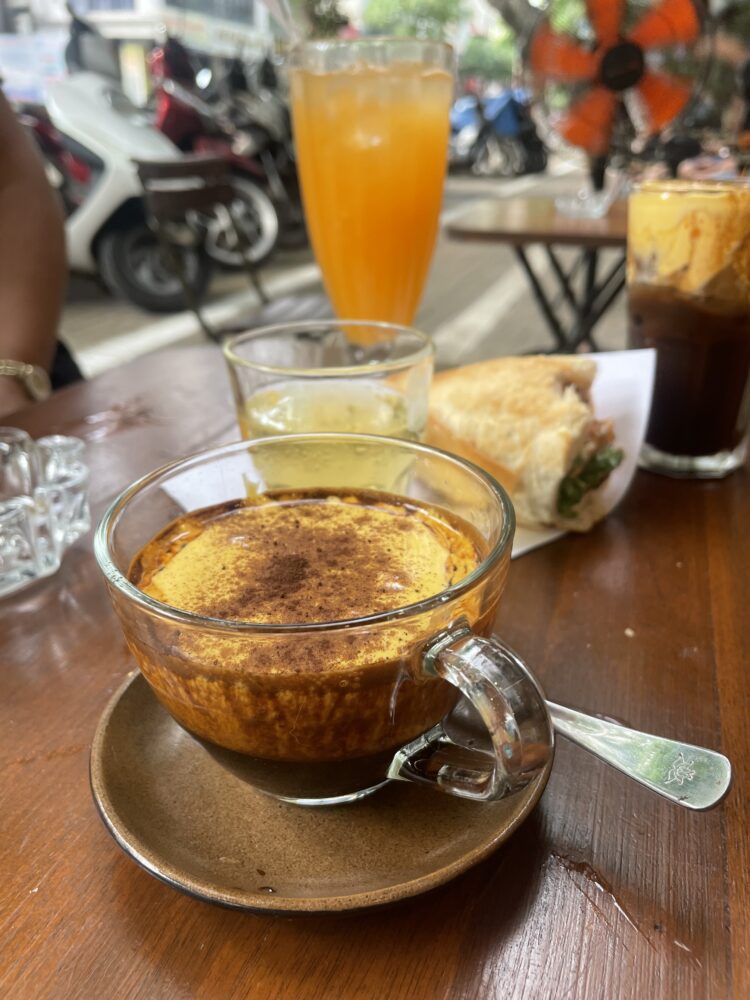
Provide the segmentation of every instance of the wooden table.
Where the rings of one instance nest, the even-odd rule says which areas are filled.
[[[640,998],[747,998],[750,994],[750,697],[749,475],[743,470],[721,483],[687,483],[640,473],[619,511],[587,536],[568,537],[515,561],[497,628],[535,666],[553,699],[626,720],[634,726],[723,750],[735,763],[735,785],[724,805],[706,815],[684,812],[561,741],[550,783],[537,810],[511,841],[480,866],[432,894],[383,911],[335,918],[275,919],[228,911],[185,897],[141,871],[111,840],[95,812],[88,786],[88,749],[99,714],[132,665],[86,539],[69,551],[59,575],[0,605],[0,996],[13,1000],[155,1000],[159,998],[324,998],[438,1000],[442,998]],[[229,390],[217,350],[209,347],[167,351],[141,360],[26,410],[16,422],[36,435],[57,431],[88,437],[94,517],[126,483],[153,467],[224,437],[233,427]]]
[[[536,300],[553,337],[558,351],[573,352],[583,345],[598,349],[593,334],[595,325],[619,295],[625,285],[625,254],[627,219],[626,201],[614,203],[607,215],[599,219],[571,218],[557,211],[552,197],[513,197],[479,202],[448,224],[446,230],[451,238],[507,244],[512,247],[527,277]],[[535,244],[543,246],[557,285],[557,294],[550,297],[525,248]],[[605,248],[621,250],[616,259],[604,275],[599,275],[599,252]],[[559,246],[579,248],[573,264],[566,269],[554,248]],[[561,310],[565,303],[573,318],[566,324]],[[583,280],[576,281],[580,272]]]

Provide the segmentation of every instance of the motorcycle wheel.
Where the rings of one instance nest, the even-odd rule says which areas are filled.
[[[490,134],[485,139],[476,153],[471,169],[476,176],[485,177],[512,177],[516,172],[516,166],[514,152],[511,147],[494,134]]]
[[[231,206],[232,217],[236,225],[242,229],[248,242],[248,258],[251,263],[258,266],[265,262],[275,250],[279,237],[280,224],[277,210],[270,198],[260,187],[243,177],[233,176],[232,181],[236,196]],[[238,246],[236,230],[225,206],[218,206],[214,212],[203,217],[206,230],[205,248],[210,258],[223,267],[230,269],[242,269],[245,265],[242,252]]]
[[[529,173],[543,173],[547,167],[548,161],[546,149],[540,144],[529,149],[526,154],[526,171]]]
[[[514,138],[509,140],[510,146],[510,157],[514,175],[518,176],[524,173],[526,169],[526,162],[523,145],[516,139]]]
[[[156,238],[144,221],[126,229],[115,229],[105,234],[99,243],[97,257],[100,274],[106,286],[113,294],[126,299],[148,311],[163,313],[181,311],[188,307],[182,284],[167,260]],[[180,248],[179,252],[184,254],[188,281],[197,300],[202,301],[210,278],[211,265],[205,254],[194,248]]]

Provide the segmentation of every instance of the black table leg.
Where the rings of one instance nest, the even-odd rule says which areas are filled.
[[[560,290],[557,300],[552,301],[534,270],[523,246],[514,246],[514,251],[526,274],[533,294],[556,344],[552,352],[573,352],[586,343],[593,350],[599,349],[593,335],[595,325],[614,301],[625,285],[625,258],[624,254],[617,260],[602,279],[598,278],[599,248],[586,248],[581,250],[572,268],[566,271],[551,246],[545,244],[546,253]],[[560,317],[557,307],[561,300],[565,301],[573,314],[570,326],[566,327]],[[582,267],[584,272],[581,292],[577,292],[573,280]]]
[[[592,350],[599,349],[592,332],[595,325],[618,296],[625,284],[625,257],[623,254],[612,266],[600,284],[586,285],[586,296],[581,309],[568,338],[569,348],[575,350],[587,341]]]
[[[514,250],[528,278],[533,293],[557,345],[557,350],[564,350],[567,345],[567,339],[563,328],[551,305],[545,292],[530,264],[522,246],[515,246]]]
[[[562,294],[569,305],[574,312],[578,309],[574,288],[572,284],[573,279],[579,268],[581,258],[579,257],[575,265],[567,274],[551,246],[545,247],[549,261],[560,285]]]

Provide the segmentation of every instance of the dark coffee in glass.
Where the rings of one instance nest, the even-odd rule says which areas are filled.
[[[683,476],[722,477],[737,468],[745,458],[750,422],[750,186],[743,183],[704,183],[676,181],[645,184],[631,196],[629,208],[628,249],[629,344],[635,348],[653,348],[658,352],[654,395],[641,464],[654,470]]]

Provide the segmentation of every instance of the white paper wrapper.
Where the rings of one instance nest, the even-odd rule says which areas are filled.
[[[592,389],[594,412],[599,419],[611,419],[614,424],[616,444],[626,452],[624,460],[607,481],[603,493],[608,513],[612,511],[626,494],[636,469],[639,453],[644,440],[651,403],[656,365],[656,351],[649,349],[599,353],[586,355],[597,362],[597,373]],[[512,552],[514,558],[557,539],[567,533],[557,529],[536,530],[518,526]]]

